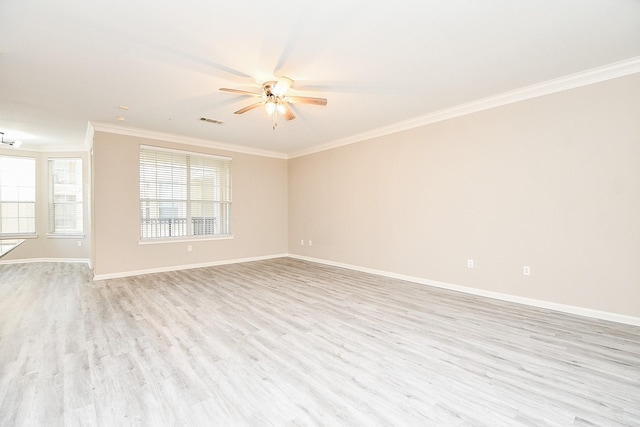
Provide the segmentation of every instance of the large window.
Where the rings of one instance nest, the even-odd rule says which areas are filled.
[[[140,146],[140,191],[141,239],[170,238],[192,236],[230,235],[231,187],[230,158],[213,156],[174,150],[161,149],[156,147]]]
[[[35,235],[35,199],[36,163],[35,158],[4,156],[0,156],[0,238],[12,235]]]
[[[51,158],[49,161],[49,201],[50,205],[49,210],[49,217],[50,231],[52,234],[71,235],[83,234],[83,191],[82,168],[82,159],[78,158]]]

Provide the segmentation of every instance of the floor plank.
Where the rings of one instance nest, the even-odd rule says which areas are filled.
[[[57,263],[11,264],[0,265],[0,426],[104,426],[125,425],[148,426],[313,426],[317,425],[488,426],[640,426],[640,328],[493,300],[298,260],[279,259],[93,282],[86,265]]]

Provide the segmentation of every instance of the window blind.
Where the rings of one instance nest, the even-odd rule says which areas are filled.
[[[167,238],[191,236],[224,235],[231,233],[230,217],[231,203],[231,159],[182,151],[161,149],[153,147],[140,146],[140,185],[141,239]]]

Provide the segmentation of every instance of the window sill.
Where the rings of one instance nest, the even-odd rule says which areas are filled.
[[[4,240],[23,239],[34,239],[38,238],[38,234],[0,234],[0,239]]]
[[[201,236],[203,237],[195,236],[186,236],[178,238],[162,238],[139,240],[138,245],[157,244],[195,242],[203,241],[224,240],[230,240],[235,238],[231,233],[226,235],[221,235]]]
[[[61,234],[49,233],[45,235],[47,238],[60,239],[83,239],[85,238],[85,234]]]

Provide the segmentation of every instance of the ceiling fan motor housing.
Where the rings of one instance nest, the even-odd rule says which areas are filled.
[[[263,84],[263,88],[267,96],[272,96],[272,90],[275,86],[277,82],[275,81],[268,81],[270,82],[266,82]]]

